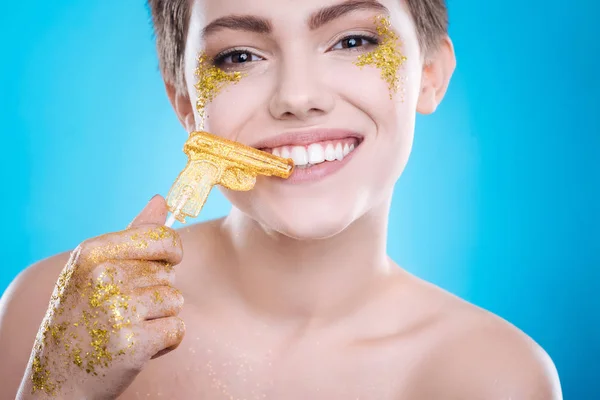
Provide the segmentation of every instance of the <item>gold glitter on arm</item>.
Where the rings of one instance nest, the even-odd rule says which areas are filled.
[[[355,64],[360,67],[371,65],[380,69],[382,79],[388,84],[390,92],[390,99],[392,99],[394,93],[398,91],[400,85],[398,74],[400,68],[407,59],[399,50],[401,44],[398,36],[391,28],[391,24],[388,16],[378,16],[376,19],[378,33],[381,37],[381,41],[375,50],[359,56]]]

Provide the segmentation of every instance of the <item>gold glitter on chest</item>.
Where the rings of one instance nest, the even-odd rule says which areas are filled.
[[[360,67],[369,66],[374,66],[380,69],[382,79],[388,84],[390,92],[390,99],[398,90],[400,85],[398,73],[400,68],[407,59],[401,52],[399,48],[401,44],[398,36],[391,28],[391,24],[388,17],[376,16],[377,31],[381,38],[378,47],[370,52],[359,56],[355,64]]]

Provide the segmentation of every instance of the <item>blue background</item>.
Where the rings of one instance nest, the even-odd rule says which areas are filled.
[[[459,63],[445,102],[434,116],[418,118],[414,153],[397,188],[390,225],[389,245],[391,256],[410,271],[510,320],[540,343],[557,363],[566,399],[600,399],[600,272],[599,188],[600,120],[596,98],[600,92],[598,3],[590,1],[508,0],[500,2],[449,0],[451,31]],[[123,228],[156,192],[164,195],[185,161],[181,148],[186,135],[169,106],[160,77],[146,9],[142,1],[48,1],[5,2],[0,17],[2,60],[0,64],[1,202],[5,222],[0,234],[3,253],[0,275],[0,294],[19,271],[34,261],[71,248],[87,237]],[[201,219],[219,217],[230,210],[226,200],[214,190]]]

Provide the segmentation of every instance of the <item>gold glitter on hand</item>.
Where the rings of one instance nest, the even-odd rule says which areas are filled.
[[[390,94],[390,99],[392,99],[393,93],[397,92],[399,86],[399,80],[398,73],[400,68],[407,59],[399,50],[400,42],[397,34],[391,28],[391,24],[388,17],[376,16],[377,32],[381,37],[381,41],[375,50],[359,56],[355,64],[360,67],[369,65],[377,67],[381,70],[381,76],[384,81],[388,83]]]
[[[127,232],[113,234],[114,238],[85,251],[85,244],[76,249],[58,278],[46,314],[38,331],[28,366],[26,390],[50,397],[60,398],[73,387],[63,388],[75,378],[79,383],[82,376],[72,378],[76,373],[94,376],[109,374],[113,363],[121,357],[130,356],[136,352],[136,342],[134,338],[135,308],[131,303],[129,283],[136,277],[128,275],[138,268],[131,268],[132,260],[118,260],[125,257],[137,255],[140,248],[146,249],[150,242],[173,239],[173,244],[179,244],[178,238],[173,231],[163,227],[159,227],[128,236]],[[172,270],[172,265],[161,262],[136,261],[149,269],[148,279],[154,280],[157,272]],[[143,334],[139,340],[145,340]]]
[[[164,302],[164,299],[160,292],[157,290],[155,290],[153,294],[153,299],[155,303],[159,303],[159,304]]]

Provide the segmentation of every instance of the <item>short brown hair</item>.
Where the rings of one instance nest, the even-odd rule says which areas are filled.
[[[191,0],[147,0],[152,18],[156,40],[160,69],[165,80],[180,90],[185,91],[183,70],[185,46],[191,8]],[[440,38],[448,32],[448,14],[445,0],[405,0],[415,21],[418,40],[423,53],[426,54],[436,49]]]

